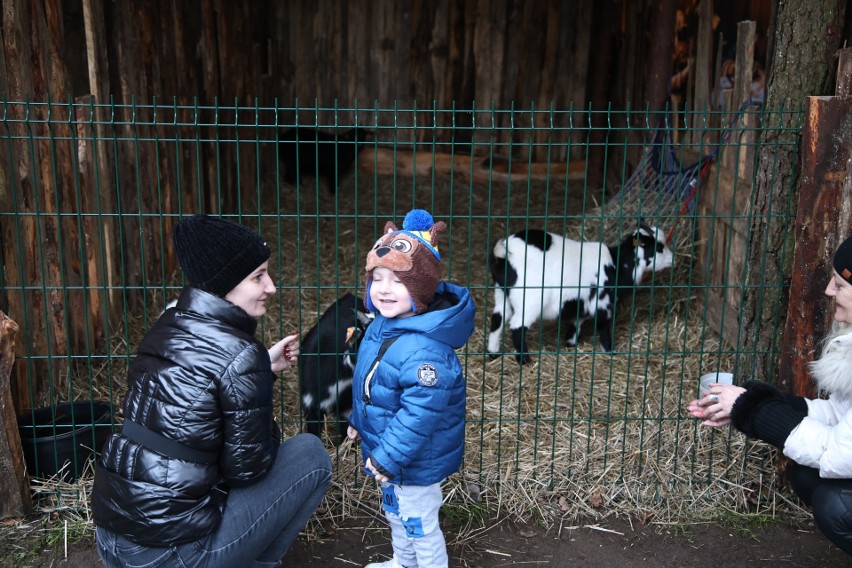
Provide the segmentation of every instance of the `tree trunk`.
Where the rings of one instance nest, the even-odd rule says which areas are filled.
[[[840,46],[847,0],[829,0],[815,4],[808,0],[789,0],[779,5],[774,39],[775,53],[771,54],[773,69],[767,86],[766,121],[762,129],[754,192],[754,214],[750,231],[747,263],[740,324],[741,350],[743,357],[738,366],[741,375],[762,380],[775,381],[781,336],[776,331],[785,327],[787,297],[779,299],[772,284],[776,282],[780,285],[790,273],[794,248],[794,232],[790,230],[791,209],[798,201],[800,163],[799,144],[801,116],[799,112],[778,112],[802,109],[808,96],[831,94],[824,91],[832,67],[833,55]],[[828,274],[814,274],[815,278],[827,281]]]

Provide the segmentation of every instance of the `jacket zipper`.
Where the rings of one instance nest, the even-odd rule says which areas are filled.
[[[376,371],[380,361],[376,361],[373,365],[366,377],[364,383],[364,391],[362,397],[365,404],[363,413],[366,418],[366,405],[372,405],[370,393],[371,382]]]

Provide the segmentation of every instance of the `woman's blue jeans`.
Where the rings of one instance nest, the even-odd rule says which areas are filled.
[[[321,441],[311,434],[301,434],[283,442],[280,446],[273,467],[264,478],[252,485],[233,489],[229,492],[222,520],[216,531],[198,541],[162,548],[141,546],[122,536],[100,528],[96,532],[98,551],[103,562],[110,568],[145,568],[166,567],[194,568],[235,567],[239,568],[276,566],[323,499],[331,479],[331,461]]]

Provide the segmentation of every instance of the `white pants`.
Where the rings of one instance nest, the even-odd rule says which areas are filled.
[[[439,525],[439,512],[442,502],[441,484],[437,483],[429,486],[401,486],[385,482],[382,486],[382,505],[392,530],[392,544],[397,563],[406,568],[448,568],[448,559],[445,541]]]

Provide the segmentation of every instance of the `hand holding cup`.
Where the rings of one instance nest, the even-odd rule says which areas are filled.
[[[702,419],[705,426],[718,427],[731,423],[731,411],[736,400],[746,390],[733,384],[733,375],[729,373],[715,372],[702,375],[699,381],[699,397],[688,404],[687,409],[693,417]]]

